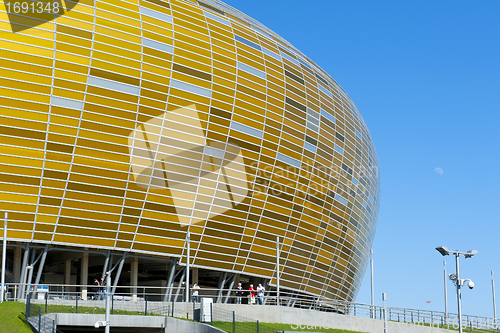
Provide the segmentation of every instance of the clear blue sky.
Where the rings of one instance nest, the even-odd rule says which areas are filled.
[[[442,257],[434,248],[442,245],[462,251],[475,249],[480,252],[472,259],[461,259],[461,277],[472,279],[476,285],[472,291],[465,287],[462,298],[464,314],[493,317],[490,270],[497,273],[497,297],[500,316],[500,227],[499,220],[500,198],[500,41],[500,1],[421,0],[417,1],[325,0],[226,0],[228,4],[248,14],[285,38],[330,74],[348,93],[362,114],[374,140],[380,162],[382,191],[380,212],[374,246],[376,304],[381,304],[381,293],[386,291],[389,306],[425,309],[429,300],[431,310],[444,311],[442,262],[446,258],[449,273],[455,269],[453,257]],[[370,303],[370,278],[367,270],[357,301]],[[450,312],[456,312],[456,293],[453,285],[448,281],[448,304]],[[442,176],[434,168],[442,168]]]

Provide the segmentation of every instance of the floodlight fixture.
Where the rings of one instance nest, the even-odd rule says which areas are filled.
[[[471,258],[476,254],[479,252],[476,250],[470,250],[468,251],[464,254],[465,259],[466,258]]]
[[[450,253],[450,252],[446,246],[440,246],[442,247],[438,247],[435,249],[443,255],[443,256],[451,254]]]
[[[475,284],[469,279],[460,279],[459,258],[461,254],[466,258],[471,258],[479,252],[476,250],[470,250],[466,252],[454,251],[450,251],[446,246],[442,246],[435,249],[443,256],[451,254],[455,256],[456,268],[456,273],[449,274],[449,279],[453,281],[456,286],[457,290],[457,296],[459,333],[462,333],[462,320],[461,297],[461,288],[468,280],[468,288],[473,289]],[[446,294],[446,288],[445,290],[445,296]]]

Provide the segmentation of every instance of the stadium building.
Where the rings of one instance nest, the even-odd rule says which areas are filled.
[[[6,283],[90,284],[112,265],[114,286],[178,286],[185,282],[188,238],[190,234],[190,284],[197,281],[204,288],[233,288],[237,282],[262,284],[275,291],[278,273],[281,290],[294,295],[354,301],[365,271],[376,226],[380,195],[377,153],[367,128],[354,103],[334,79],[295,47],[259,22],[218,0],[126,0],[42,1],[26,2],[5,2],[0,5],[0,210],[8,212]]]

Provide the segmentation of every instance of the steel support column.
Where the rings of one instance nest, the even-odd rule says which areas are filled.
[[[226,281],[227,276],[227,272],[221,272],[220,275],[218,286],[217,303],[221,303],[222,301],[222,289],[224,288]]]
[[[35,281],[35,288],[37,287],[40,281],[43,270],[45,264],[47,253],[49,249],[49,245],[46,245],[42,253],[39,266],[37,273],[37,275]]]
[[[180,292],[182,288],[182,284],[184,281],[186,270],[186,268],[184,268],[183,271],[181,278],[179,282],[178,288],[176,290],[175,296],[173,301],[176,302],[177,302],[178,297]]]
[[[228,288],[229,290],[227,292],[226,296],[224,300],[224,302],[226,305],[230,297],[230,295],[232,291],[236,278],[237,274],[235,273],[234,272],[230,278],[230,284]]]
[[[173,281],[174,281],[176,266],[176,262],[172,260],[169,267],[168,278],[165,293],[164,300],[165,302],[170,301],[170,300],[172,293]]]
[[[23,299],[24,295],[24,289],[26,281],[28,263],[29,257],[30,247],[30,243],[26,243],[25,248],[23,259],[21,274],[20,281],[19,280],[20,285],[19,290],[19,299]]]
[[[105,262],[103,267],[102,278],[104,278],[106,274],[110,261],[111,252],[109,249],[106,254],[106,257]],[[111,263],[112,265],[112,262]]]
[[[85,251],[82,255],[81,262],[81,269],[80,284],[82,285],[81,296],[82,300],[87,300],[87,286],[89,282],[88,279],[88,269],[89,253]]]
[[[132,300],[131,298],[132,303],[137,301],[137,294],[138,274],[138,260],[137,256],[132,258],[131,266],[130,275],[131,273],[130,279],[130,283],[132,295]]]
[[[117,273],[116,273],[114,282],[111,293],[114,295],[118,284],[119,278],[120,278],[123,266],[124,263],[127,255],[127,253],[123,253],[122,257],[119,262],[118,267]]]

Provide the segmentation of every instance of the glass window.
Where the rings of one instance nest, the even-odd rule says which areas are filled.
[[[343,155],[344,150],[339,146],[335,144],[334,150],[338,153],[342,155]]]
[[[206,17],[214,20],[225,25],[231,26],[231,25],[229,21],[211,13],[204,11],[204,13]]]
[[[258,130],[249,126],[233,121],[232,121],[230,125],[230,129],[237,131],[256,137],[262,139],[263,137],[263,131]]]
[[[174,88],[175,88],[199,95],[210,98],[211,96],[211,90],[188,83],[173,79],[171,79],[170,86]]]
[[[280,153],[278,153],[276,158],[280,161],[298,168],[302,167],[301,166],[301,162],[295,159]]]
[[[304,112],[306,112],[306,106],[305,106],[302,104],[297,102],[290,98],[286,97],[285,98],[285,102],[290,105]]]
[[[354,115],[359,119],[359,115],[358,114],[351,105],[351,110]]]
[[[334,199],[340,203],[344,205],[347,205],[348,201],[348,200],[337,193],[336,194]]]
[[[333,123],[335,123],[335,117],[331,115],[331,114],[326,111],[322,109],[320,111],[321,116],[324,117]]]
[[[319,113],[313,110],[308,108],[307,111],[307,121],[309,121],[315,124],[315,125],[319,125]]]
[[[149,16],[150,17],[155,18],[168,23],[172,23],[173,21],[171,16],[166,14],[161,13],[157,11],[149,9],[144,7],[140,7],[140,13],[143,15]]]
[[[156,49],[167,53],[173,53],[173,47],[170,45],[166,44],[147,38],[143,37],[142,40],[142,42],[143,46]]]
[[[78,110],[82,110],[84,105],[85,104],[81,101],[76,100],[72,99],[58,97],[56,96],[52,96],[51,99],[51,105],[66,108]]]
[[[299,57],[298,58],[299,62],[306,66],[307,67],[311,69],[312,69],[311,65],[310,65]]]
[[[299,62],[294,58],[293,58],[287,54],[283,52],[280,51],[281,56],[284,58],[297,65],[299,65]]]
[[[109,80],[98,77],[93,76],[89,76],[87,82],[90,85],[121,92],[135,95],[139,95],[140,91],[140,88],[136,86],[123,83]]]
[[[313,131],[318,132],[319,130],[319,113],[316,112],[308,108],[307,111],[307,120],[306,124],[307,128]]]
[[[314,145],[306,141],[305,143],[304,141],[304,148],[314,153],[316,153],[317,147]]]
[[[253,67],[240,62],[238,62],[237,65],[238,69],[241,70],[242,70],[251,74],[257,76],[261,78],[266,79],[266,73]]]
[[[298,82],[299,83],[304,85],[305,83],[303,79],[292,73],[287,70],[285,70],[285,75]]]
[[[356,186],[358,186],[358,180],[357,179],[353,177],[352,179],[352,183]]]
[[[282,60],[281,56],[263,47],[262,48],[263,53],[272,57],[280,61],[282,61]]]
[[[311,137],[306,135],[306,141],[315,146],[317,146],[317,139],[316,141],[313,137],[312,139]]]
[[[205,146],[204,145],[203,152],[204,154],[210,156],[215,157],[221,159],[223,159],[225,154],[224,150],[218,149],[213,147]]]
[[[347,164],[342,163],[342,169],[351,175],[353,174],[353,170],[346,165]]]
[[[235,35],[235,39],[240,42],[245,44],[260,51],[261,51],[261,47],[255,43],[252,42],[244,38],[237,35]]]
[[[362,138],[361,133],[357,130],[355,130],[355,135],[359,138],[361,139]]]
[[[318,84],[319,90],[321,91],[331,98],[332,98],[332,93],[325,88],[320,84]]]
[[[326,80],[316,73],[315,74],[315,75],[317,78],[318,79],[326,85],[328,86],[328,82]]]

